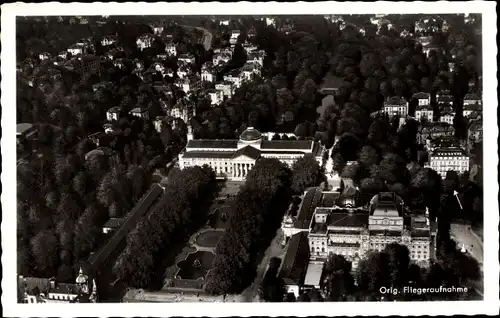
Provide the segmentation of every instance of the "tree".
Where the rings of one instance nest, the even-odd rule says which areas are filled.
[[[393,243],[386,246],[384,253],[388,255],[389,269],[390,281],[391,287],[399,288],[404,286],[408,283],[407,281],[408,275],[408,271],[410,263],[409,251],[407,247],[396,243]]]
[[[354,280],[351,274],[351,263],[346,260],[342,255],[330,254],[325,264],[324,271],[325,278],[324,282],[324,290],[326,297],[325,297],[327,301],[339,301],[346,300],[347,295],[353,292],[354,286]]]
[[[376,150],[376,149],[369,145],[366,145],[361,148],[359,155],[358,161],[362,166],[366,168],[370,168],[373,165],[378,163],[378,154]]]
[[[321,168],[314,156],[310,154],[306,154],[306,155],[296,161],[292,166],[292,190],[296,193],[302,193],[309,187],[317,186],[325,178],[321,171]]]
[[[31,246],[35,263],[35,270],[41,275],[48,277],[55,276],[57,271],[58,263],[58,241],[53,231],[48,230],[44,230],[35,235],[31,240]]]

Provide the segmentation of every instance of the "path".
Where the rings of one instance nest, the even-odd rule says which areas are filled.
[[[466,224],[452,223],[451,226],[451,235],[457,243],[459,249],[463,244],[472,257],[474,257],[482,267],[483,261],[483,244],[480,238],[472,231],[471,226]]]
[[[284,254],[284,249],[281,244],[281,229],[277,230],[277,234],[266,251],[264,256],[262,260],[257,269],[257,274],[255,279],[253,283],[239,295],[233,297],[237,302],[259,302],[257,293],[263,279],[271,258],[274,257],[280,257]]]

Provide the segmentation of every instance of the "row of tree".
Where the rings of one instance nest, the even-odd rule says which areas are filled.
[[[213,170],[208,166],[187,168],[181,171],[173,169],[169,176],[169,180],[165,187],[165,192],[160,200],[149,213],[144,216],[127,238],[127,245],[115,264],[113,271],[118,278],[128,286],[132,286],[136,288],[146,288],[150,287],[158,265],[163,261],[164,253],[178,240],[178,236],[184,236],[192,234],[206,219],[209,205],[216,196],[218,188]]]
[[[217,246],[213,269],[209,273],[205,287],[206,291],[216,294],[239,293],[251,283],[256,274],[256,268],[260,261],[259,257],[269,245],[280,225],[282,218],[291,199],[291,170],[277,159],[260,159],[249,173],[245,184],[237,195],[235,210],[229,219],[229,225],[224,235]]]

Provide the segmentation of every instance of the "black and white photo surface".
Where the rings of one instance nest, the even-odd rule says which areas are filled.
[[[499,309],[497,139],[496,19],[494,2],[428,3],[317,3],[29,4],[12,4],[2,7],[2,226],[2,303],[11,315],[127,315],[220,316],[283,315],[492,314]]]

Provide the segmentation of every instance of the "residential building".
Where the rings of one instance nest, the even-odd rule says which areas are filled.
[[[423,46],[422,50],[424,54],[428,57],[429,57],[431,52],[434,52],[438,54],[443,53],[443,49],[439,46],[435,45],[426,45],[428,46]]]
[[[101,40],[101,45],[105,47],[106,46],[112,45],[116,43],[117,41],[117,36],[111,35],[107,35],[109,36],[104,36]]]
[[[67,52],[71,54],[72,56],[76,56],[82,54],[83,54],[83,47],[81,46],[75,45],[71,45],[67,50]]]
[[[466,94],[463,100],[463,113],[464,117],[468,117],[473,111],[482,111],[482,100],[480,96],[480,95],[471,92],[471,93]]]
[[[275,18],[271,18],[267,17],[264,19],[266,20],[266,24],[267,26],[271,26],[275,27],[276,26],[276,22]]]
[[[322,159],[322,154],[320,144],[310,140],[295,141],[289,140],[285,141],[279,140],[263,140],[261,133],[252,127],[249,127],[241,134],[239,139],[231,140],[227,139],[223,140],[190,140],[185,148],[179,155],[179,165],[181,169],[192,166],[208,164],[216,173],[218,178],[226,178],[230,180],[245,180],[248,173],[260,158],[276,158],[290,166],[297,160],[307,154],[313,154],[321,165]]]
[[[181,61],[187,64],[194,64],[195,62],[195,56],[192,54],[180,54],[182,55],[178,56],[178,61]]]
[[[432,44],[434,40],[433,36],[421,36],[417,38],[416,37],[416,42],[420,44],[423,47],[425,47]]]
[[[236,69],[231,71],[223,77],[224,81],[231,82],[237,88],[241,87],[242,81],[242,80],[240,77],[239,71]]]
[[[112,121],[116,121],[120,119],[122,113],[122,109],[121,108],[117,106],[118,107],[113,107],[108,110],[106,116],[107,120],[111,122]]]
[[[222,91],[214,89],[209,89],[204,92],[210,97],[211,103],[213,105],[217,105],[221,104],[224,99],[224,95]]]
[[[430,105],[431,97],[432,96],[428,93],[423,92],[419,92],[412,95],[412,99],[415,100],[418,106],[426,106]]]
[[[451,125],[453,125],[453,121],[455,117],[456,114],[452,107],[446,107],[446,108],[441,111],[440,110],[440,114],[439,121],[442,122],[447,123]]]
[[[83,271],[80,267],[79,274],[75,280],[75,283],[58,283],[55,278],[39,278],[18,276],[18,289],[19,287],[21,297],[20,302],[32,304],[35,303],[95,303],[97,300],[97,286],[94,279],[90,279]]]
[[[230,20],[228,19],[224,19],[219,21],[219,25],[229,26]]]
[[[167,53],[163,53],[161,54],[157,54],[156,57],[158,59],[164,61],[168,59],[169,58],[169,54]]]
[[[319,91],[321,94],[326,95],[335,95],[336,92],[342,87],[348,85],[348,83],[341,78],[333,75],[332,73],[327,73],[329,74],[326,74],[320,86]]]
[[[258,48],[258,47],[250,43],[246,42],[243,45],[243,49],[245,50],[246,54],[248,54],[252,52],[257,50]]]
[[[141,51],[152,46],[154,40],[154,36],[151,34],[145,34],[141,36],[136,40],[136,44],[137,46]]]
[[[236,44],[241,33],[239,30],[232,30],[231,32],[230,39],[229,41],[231,45],[232,45]]]
[[[45,52],[40,54],[39,55],[39,59],[43,61],[44,60],[49,60],[51,58],[51,54],[47,52]]]
[[[451,73],[453,73],[456,67],[456,63],[452,62],[449,62],[448,65],[448,71]]]
[[[462,148],[454,147],[450,147],[448,148],[438,148],[433,151],[429,156],[429,166],[439,174],[443,178],[445,178],[448,171],[454,171],[461,174],[469,170],[469,157]]]
[[[139,107],[136,107],[129,112],[130,115],[143,119],[149,119],[149,107],[148,109]]]
[[[219,91],[222,91],[224,96],[226,96],[229,98],[233,95],[234,91],[234,84],[231,82],[226,81],[224,82],[219,82],[215,84],[215,89]]]
[[[183,79],[188,77],[192,75],[192,71],[190,67],[187,65],[181,65],[177,70],[177,76],[181,79]]]
[[[247,54],[247,62],[251,62],[259,64],[262,68],[265,55],[265,52],[263,51],[254,51]]]
[[[255,38],[257,34],[256,30],[253,27],[248,31],[247,36],[249,39],[253,39]]]
[[[428,122],[433,122],[434,115],[432,106],[430,105],[417,105],[416,108],[415,113],[415,117],[418,121],[425,120]]]
[[[176,56],[177,54],[177,45],[173,43],[167,43],[165,47],[165,51],[168,55],[172,56]]]
[[[434,122],[432,123],[426,123],[419,126],[417,134],[417,142],[421,144],[426,144],[428,139],[434,139],[440,137],[444,137],[448,136],[450,137],[455,135],[455,130],[451,124],[440,122]]]
[[[214,66],[217,66],[221,64],[225,64],[229,62],[232,58],[232,57],[230,54],[226,53],[222,53],[218,54],[214,54],[212,62]]]
[[[468,131],[468,143],[471,145],[475,143],[478,143],[482,141],[483,133],[483,125],[482,120],[474,120],[469,124]]]
[[[442,105],[453,106],[453,102],[454,100],[453,96],[449,90],[443,90],[436,93],[436,101],[438,105]]]
[[[216,73],[213,66],[212,62],[207,62],[203,64],[201,72],[201,80],[204,82],[214,82],[216,78]]]
[[[108,234],[114,231],[122,226],[125,220],[124,218],[110,218],[103,226],[103,232],[104,234]]]
[[[240,70],[240,76],[243,82],[247,81],[251,81],[255,75],[260,76],[261,74],[261,68],[259,64],[251,62],[247,62]]]
[[[164,30],[164,28],[163,24],[153,24],[151,25],[150,25],[152,29],[154,34],[157,35],[161,35]]]
[[[408,102],[405,98],[396,96],[387,99],[384,103],[384,113],[388,114],[390,118],[391,117],[395,116],[400,117],[406,117],[408,114]]]
[[[165,70],[165,66],[160,62],[153,62],[151,65],[151,69],[155,72],[159,72],[163,74]]]
[[[196,108],[194,103],[186,99],[185,99],[180,100],[180,101],[167,111],[167,115],[174,118],[178,118],[182,119],[185,123],[189,123],[192,117],[196,115]]]
[[[201,79],[195,76],[190,76],[192,77],[186,77],[182,79],[177,79],[174,83],[174,85],[180,88],[187,94],[188,94],[192,91],[200,88],[202,84]]]

